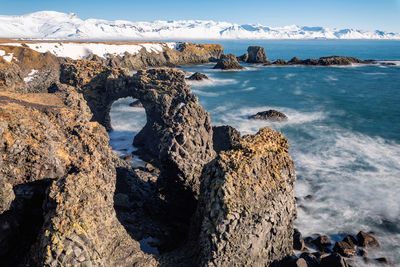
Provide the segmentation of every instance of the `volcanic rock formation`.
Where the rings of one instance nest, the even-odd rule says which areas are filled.
[[[289,147],[288,142],[282,135],[269,128],[263,128],[256,134],[243,137],[231,150],[220,152],[217,158],[205,167],[202,178],[203,182],[200,196],[197,216],[201,222],[199,244],[200,250],[198,260],[201,266],[206,266],[211,264],[215,266],[267,266],[274,260],[280,260],[291,253],[293,246],[293,225],[296,212],[293,190],[296,177],[292,160],[288,152]]]
[[[253,115],[250,116],[249,119],[265,120],[274,121],[284,121],[288,119],[288,117],[284,114],[278,111],[274,110],[269,110],[265,111],[259,112],[257,114]]]
[[[124,69],[107,67],[94,61],[78,60],[61,64],[60,80],[63,84],[54,83],[51,87],[51,93],[21,94],[13,92],[0,92],[0,207],[0,222],[7,227],[0,228],[0,260],[8,265],[55,266],[134,266],[243,265],[263,266],[291,254],[294,218],[296,214],[293,189],[295,178],[293,163],[288,152],[288,142],[278,133],[268,128],[261,129],[258,134],[242,137],[232,128],[217,130],[214,136],[208,113],[198,104],[197,97],[192,94],[182,71],[163,68],[139,71],[132,76]],[[138,99],[146,110],[147,124],[134,139],[142,157],[152,162],[146,169],[133,169],[112,152],[104,126],[110,129],[109,111],[113,101],[128,96]],[[141,242],[154,236],[161,255],[152,255],[144,252]],[[224,135],[220,154],[216,155],[213,146],[213,138],[219,141]]]
[[[231,70],[240,69],[244,69],[244,67],[238,63],[237,58],[232,54],[228,54],[226,55],[222,55],[217,63],[214,67],[214,69]]]

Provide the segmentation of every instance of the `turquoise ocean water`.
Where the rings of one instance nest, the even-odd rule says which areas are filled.
[[[334,55],[351,56],[366,59],[395,60],[396,66],[374,66],[318,67],[298,66],[276,67],[245,64],[245,71],[228,71],[212,70],[213,64],[185,66],[181,67],[188,75],[196,71],[204,73],[210,77],[210,81],[190,83],[192,90],[199,98],[200,104],[209,112],[213,125],[232,125],[244,134],[255,133],[258,129],[267,125],[281,132],[291,143],[290,151],[295,163],[297,176],[296,196],[300,198],[310,194],[314,196],[313,200],[299,202],[296,226],[305,236],[315,233],[329,234],[334,240],[340,239],[342,234],[355,234],[360,230],[376,232],[383,249],[369,252],[370,257],[385,256],[400,265],[400,41],[333,41],[321,40],[299,41],[247,41],[216,41],[224,46],[225,53],[244,54],[249,45],[260,45],[264,47],[270,60],[281,58],[287,60],[295,56],[303,59]],[[114,131],[110,133],[111,143],[115,151],[121,155],[127,154],[134,149],[131,145],[134,134],[142,128],[146,120],[144,110],[127,106],[133,99],[122,99],[114,103],[111,114]],[[267,109],[275,109],[288,115],[289,121],[280,123],[247,120],[248,116]]]

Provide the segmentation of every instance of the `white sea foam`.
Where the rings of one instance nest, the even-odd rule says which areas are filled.
[[[325,77],[325,81],[329,81],[327,82],[332,81],[338,81],[338,78],[331,75],[329,75]]]
[[[290,73],[285,75],[285,79],[289,79],[297,75],[293,73]]]
[[[289,125],[303,124],[314,121],[323,119],[327,114],[320,112],[300,112],[293,109],[282,107],[278,107],[264,106],[262,107],[245,107],[231,112],[232,107],[228,107],[224,108],[220,107],[216,111],[223,113],[224,114],[218,115],[218,124],[221,125],[227,124],[231,125],[239,130],[243,134],[249,134],[257,132],[261,127],[269,126],[279,131],[283,127]],[[288,116],[288,120],[280,122],[272,122],[261,120],[252,120],[248,119],[248,117],[261,111],[269,110],[272,109],[282,112]]]
[[[239,83],[239,81],[235,79],[228,79],[214,78],[214,77],[209,75],[209,79],[206,79],[199,81],[186,80],[186,83],[190,85],[192,88],[209,87],[214,86],[231,84],[235,84]]]
[[[243,91],[252,91],[256,89],[256,87],[248,87],[242,90]]]
[[[312,138],[292,144],[292,155],[296,164],[296,172],[299,178],[295,190],[297,196],[313,195],[315,199],[311,201],[302,201],[298,210],[298,218],[295,224],[305,236],[316,232],[329,234],[346,233],[354,234],[361,230],[368,231],[372,230],[378,233],[379,240],[384,247],[396,250],[400,250],[400,235],[396,233],[389,234],[388,229],[382,229],[382,224],[386,228],[395,228],[400,222],[400,204],[398,200],[400,193],[400,144],[386,141],[378,137],[373,138],[365,135],[348,132],[344,130],[330,127],[318,127],[314,126],[306,131]],[[395,256],[395,252],[385,251],[371,251],[374,256]]]

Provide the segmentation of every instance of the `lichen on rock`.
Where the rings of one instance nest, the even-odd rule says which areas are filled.
[[[198,259],[202,266],[212,262],[215,266],[264,266],[269,264],[274,260],[279,260],[291,254],[293,243],[293,225],[296,212],[293,189],[295,181],[294,165],[288,151],[288,141],[280,134],[269,128],[263,128],[257,134],[244,136],[235,146],[232,150],[221,152],[216,159],[205,167],[202,177],[202,187],[197,214],[201,221],[200,229],[200,255]]]

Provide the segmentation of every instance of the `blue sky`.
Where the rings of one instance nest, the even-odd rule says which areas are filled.
[[[281,26],[297,24],[303,26],[322,26],[344,28],[355,28],[367,30],[373,30],[378,29],[382,30],[400,32],[400,0],[272,0],[257,0],[253,1],[237,0],[201,0],[197,1],[165,0],[131,1],[111,0],[44,0],[40,1],[30,0],[0,0],[0,15],[20,15],[43,10],[50,10],[76,13],[81,19],[96,18],[111,20],[120,19],[135,21],[142,21],[188,19],[199,19],[231,22],[236,23],[258,23],[270,26]]]

